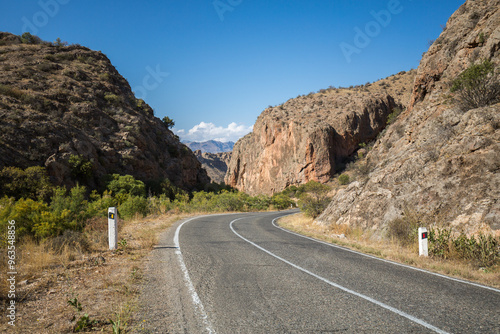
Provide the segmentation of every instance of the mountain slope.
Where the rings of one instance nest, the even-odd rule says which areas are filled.
[[[185,143],[193,152],[197,150],[201,150],[201,152],[206,153],[215,153],[230,152],[233,150],[234,142],[223,142],[211,140],[210,141],[200,142],[185,142]]]
[[[472,63],[479,63],[488,58],[500,69],[500,1],[467,1],[450,17],[445,29],[423,57],[419,67],[408,109],[377,143],[366,158],[373,167],[366,179],[360,179],[337,193],[329,207],[318,220],[326,224],[346,224],[372,229],[381,235],[389,222],[404,215],[405,210],[410,210],[416,214],[422,224],[435,224],[452,227],[470,233],[480,230],[500,232],[500,104],[464,111],[452,102],[450,88],[452,80]]]
[[[129,174],[144,181],[158,180],[168,178],[177,186],[190,189],[210,181],[191,151],[153,114],[153,110],[143,101],[135,98],[127,81],[119,74],[105,55],[78,45],[66,46],[55,46],[47,43],[23,44],[18,36],[7,33],[0,33],[0,132],[0,167],[13,166],[24,168],[37,165],[46,167],[54,182],[60,184],[73,185],[76,173],[81,182],[95,188],[100,184],[104,175],[112,173]],[[91,164],[91,170],[83,173],[75,162]]]

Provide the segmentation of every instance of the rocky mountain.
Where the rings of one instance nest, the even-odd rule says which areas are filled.
[[[238,141],[235,146],[225,179],[226,184],[254,195],[260,193],[271,194],[282,190],[288,186],[302,184],[312,180],[328,182],[336,172],[343,167],[344,161],[358,149],[360,144],[373,140],[385,128],[389,114],[397,107],[401,108],[408,103],[416,71],[406,71],[374,83],[345,89],[329,89],[292,99],[279,106],[266,109],[257,119],[253,132]]]
[[[201,163],[203,168],[206,170],[208,175],[213,182],[220,183],[224,182],[224,178],[226,174],[228,165],[231,158],[232,153],[230,152],[213,153],[203,152],[200,150],[193,152],[197,158]]]
[[[144,181],[168,178],[177,186],[190,189],[202,186],[210,180],[191,150],[181,143],[162,121],[153,115],[153,111],[144,101],[135,98],[128,83],[117,71],[104,54],[78,45],[65,46],[61,43],[57,44],[42,42],[38,39],[23,40],[18,36],[7,33],[0,33],[0,167],[13,166],[25,168],[29,166],[45,166],[55,183],[71,185],[77,176],[84,183],[92,187],[98,186],[104,175],[112,173],[129,174]]]
[[[337,193],[327,210],[317,220],[325,224],[345,224],[372,229],[380,234],[390,221],[403,216],[405,210],[410,209],[417,215],[422,224],[435,224],[473,233],[478,230],[500,234],[500,103],[464,111],[456,102],[456,96],[450,90],[452,81],[472,64],[480,64],[488,59],[496,66],[497,74],[500,69],[500,1],[496,0],[484,1],[468,0],[451,16],[443,32],[423,57],[418,69],[408,108],[377,142],[366,158],[371,169],[365,178],[360,178]]]
[[[201,152],[206,153],[215,153],[230,152],[232,151],[234,146],[234,142],[223,142],[211,140],[210,141],[200,142],[185,142],[185,143],[193,152],[197,150],[201,150]]]

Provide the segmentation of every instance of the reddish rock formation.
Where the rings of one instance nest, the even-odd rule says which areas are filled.
[[[283,105],[265,110],[256,121],[253,132],[238,141],[233,150],[233,154],[225,180],[227,184],[253,195],[260,193],[271,194],[291,185],[303,184],[311,180],[326,182],[335,174],[336,164],[354,152],[360,143],[374,139],[385,126],[387,117],[396,105],[392,96],[380,93],[340,91],[312,95],[290,100]]]

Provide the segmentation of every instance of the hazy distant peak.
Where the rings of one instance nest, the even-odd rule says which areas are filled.
[[[217,153],[228,152],[232,151],[235,143],[231,141],[227,142],[223,142],[212,140],[201,142],[184,142],[192,151],[200,150],[204,153]]]

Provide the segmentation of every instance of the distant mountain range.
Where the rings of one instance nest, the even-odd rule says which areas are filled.
[[[183,142],[193,151],[200,150],[204,153],[214,153],[231,152],[235,143],[233,142],[223,142],[211,140],[210,141],[200,142]]]

